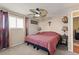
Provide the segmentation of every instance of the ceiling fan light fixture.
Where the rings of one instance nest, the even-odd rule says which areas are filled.
[[[47,12],[48,14],[47,10],[43,9],[35,8],[37,9],[30,9],[30,10],[34,15],[36,17],[43,17],[47,16]]]
[[[39,14],[35,14],[35,17],[40,17],[40,15]]]

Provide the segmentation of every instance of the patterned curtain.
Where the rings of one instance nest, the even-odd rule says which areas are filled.
[[[8,12],[4,12],[3,10],[0,10],[0,48],[8,48],[9,46],[9,25],[8,16]]]

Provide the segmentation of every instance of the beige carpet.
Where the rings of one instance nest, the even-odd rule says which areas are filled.
[[[20,45],[7,49],[0,50],[0,55],[47,55],[48,53],[47,52],[40,49],[39,50],[33,49],[33,46],[29,45],[28,47],[27,44],[23,44],[21,45]],[[57,48],[56,53],[55,51],[55,55],[75,55],[75,53],[72,53],[67,51],[60,48]]]

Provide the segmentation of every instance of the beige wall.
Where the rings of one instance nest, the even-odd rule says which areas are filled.
[[[39,21],[34,19],[29,19],[28,22],[28,32],[29,36],[31,34],[35,34],[39,31],[38,30],[39,25],[35,24],[31,24],[31,20]]]
[[[64,32],[63,33],[62,28],[64,25],[67,26],[69,25],[63,23],[62,21],[62,17],[65,15],[61,16],[56,16],[51,18],[53,19],[47,20],[43,20],[39,22],[39,26],[43,29],[40,31],[53,31],[61,34],[61,36]],[[51,24],[51,25],[50,27],[48,23],[49,21],[53,22]]]

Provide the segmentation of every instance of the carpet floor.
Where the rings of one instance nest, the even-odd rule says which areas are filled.
[[[4,49],[0,50],[0,55],[48,55],[48,53],[47,52],[40,49],[38,50],[34,49],[33,46],[29,45],[28,47],[26,43],[24,44],[22,44],[8,49]],[[68,50],[62,47],[58,47],[55,53],[55,55],[76,55],[76,53],[74,53],[67,51]]]

